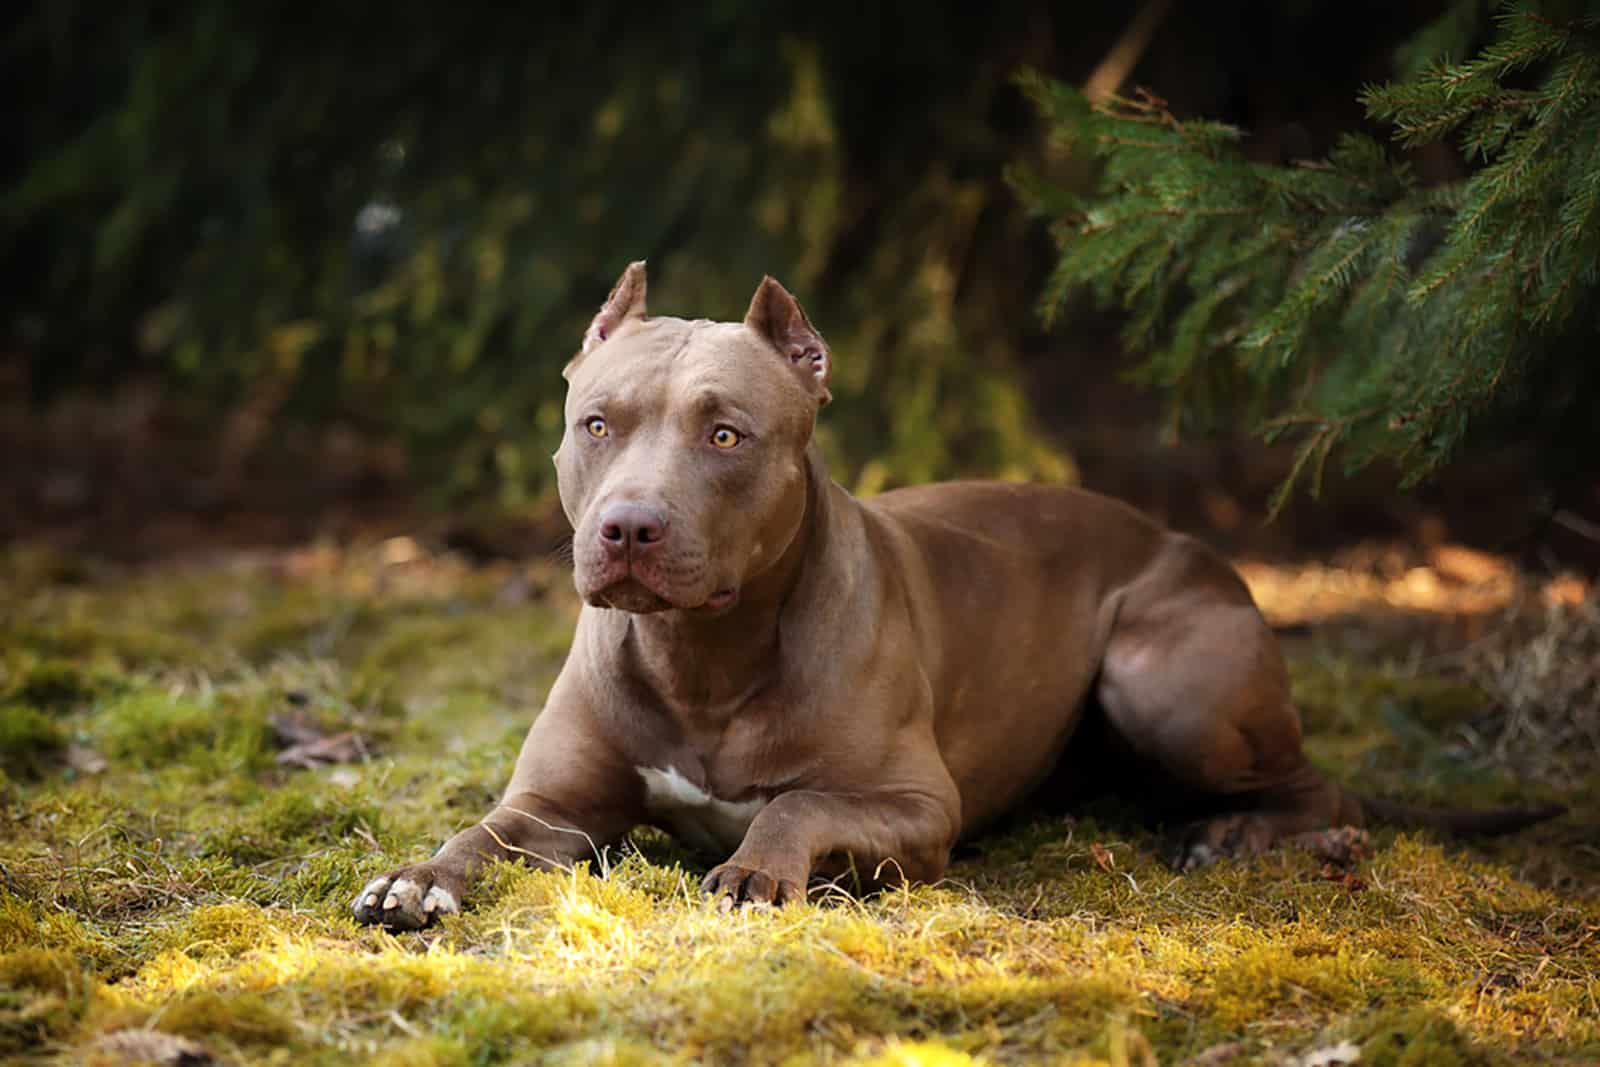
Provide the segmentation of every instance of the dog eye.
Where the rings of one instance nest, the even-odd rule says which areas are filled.
[[[585,425],[587,432],[594,438],[603,438],[607,437],[609,432],[608,427],[604,419],[599,417],[589,418]]]
[[[740,443],[743,438],[739,432],[727,426],[719,426],[714,429],[710,439],[712,444],[719,449],[731,449]]]

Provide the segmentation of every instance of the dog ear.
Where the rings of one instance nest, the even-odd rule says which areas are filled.
[[[829,403],[831,396],[828,387],[831,370],[831,360],[827,344],[812,325],[796,299],[771,276],[765,276],[756,290],[743,323],[766,339],[783,354],[817,396],[819,405]]]
[[[605,303],[593,319],[584,336],[579,356],[585,355],[617,332],[622,325],[631,320],[643,320],[646,316],[646,262],[640,259],[629,264],[615,284]]]

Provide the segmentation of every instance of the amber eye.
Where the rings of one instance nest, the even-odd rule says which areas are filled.
[[[714,429],[710,439],[712,444],[719,449],[731,449],[742,441],[742,434],[728,426],[720,426]]]
[[[585,425],[588,433],[595,438],[603,438],[607,437],[609,432],[607,424],[603,418],[595,417],[588,420]]]

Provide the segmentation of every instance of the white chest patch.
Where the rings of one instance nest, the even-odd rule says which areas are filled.
[[[651,815],[687,845],[706,852],[726,854],[739,846],[751,822],[768,801],[758,798],[740,802],[722,801],[691,783],[675,767],[666,769],[637,767],[646,788],[646,806]]]

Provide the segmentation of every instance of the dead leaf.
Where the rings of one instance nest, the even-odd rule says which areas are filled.
[[[369,753],[363,738],[353,730],[339,733],[293,745],[277,755],[275,762],[280,765],[310,769],[325,765],[365,761]]]
[[[1097,842],[1093,842],[1090,846],[1091,853],[1098,867],[1107,873],[1115,873],[1115,858],[1112,850]]]
[[[1366,887],[1366,883],[1350,871],[1342,869],[1334,864],[1328,863],[1321,868],[1320,877],[1324,880],[1339,883],[1352,892],[1363,891]]]
[[[330,772],[327,777],[328,783],[344,788],[352,788],[360,783],[361,775],[357,772],[346,767],[339,767]]]
[[[1341,1065],[1358,1063],[1362,1057],[1359,1045],[1347,1040],[1336,1045],[1314,1050],[1297,1057],[1291,1057],[1285,1061],[1285,1067],[1334,1067]]]
[[[1182,1063],[1181,1067],[1219,1067],[1236,1062],[1245,1052],[1244,1042],[1230,1041],[1208,1047]]]
[[[72,742],[65,751],[65,761],[70,768],[79,774],[91,776],[102,773],[108,765],[106,758],[90,747]]]
[[[95,1050],[115,1056],[115,1062],[130,1064],[158,1064],[164,1067],[201,1067],[218,1062],[209,1051],[194,1041],[158,1031],[138,1029],[125,1029],[104,1034],[95,1043]]]
[[[325,735],[310,716],[299,710],[271,715],[268,721],[280,743],[289,746],[306,744],[321,740]],[[307,703],[302,694],[293,694],[288,697],[290,703],[297,709]]]
[[[271,716],[269,723],[281,743],[287,746],[275,759],[279,765],[308,769],[327,765],[358,762],[365,760],[370,754],[364,738],[356,731],[344,731],[334,734],[325,734],[313,718],[297,708],[293,710]]]

